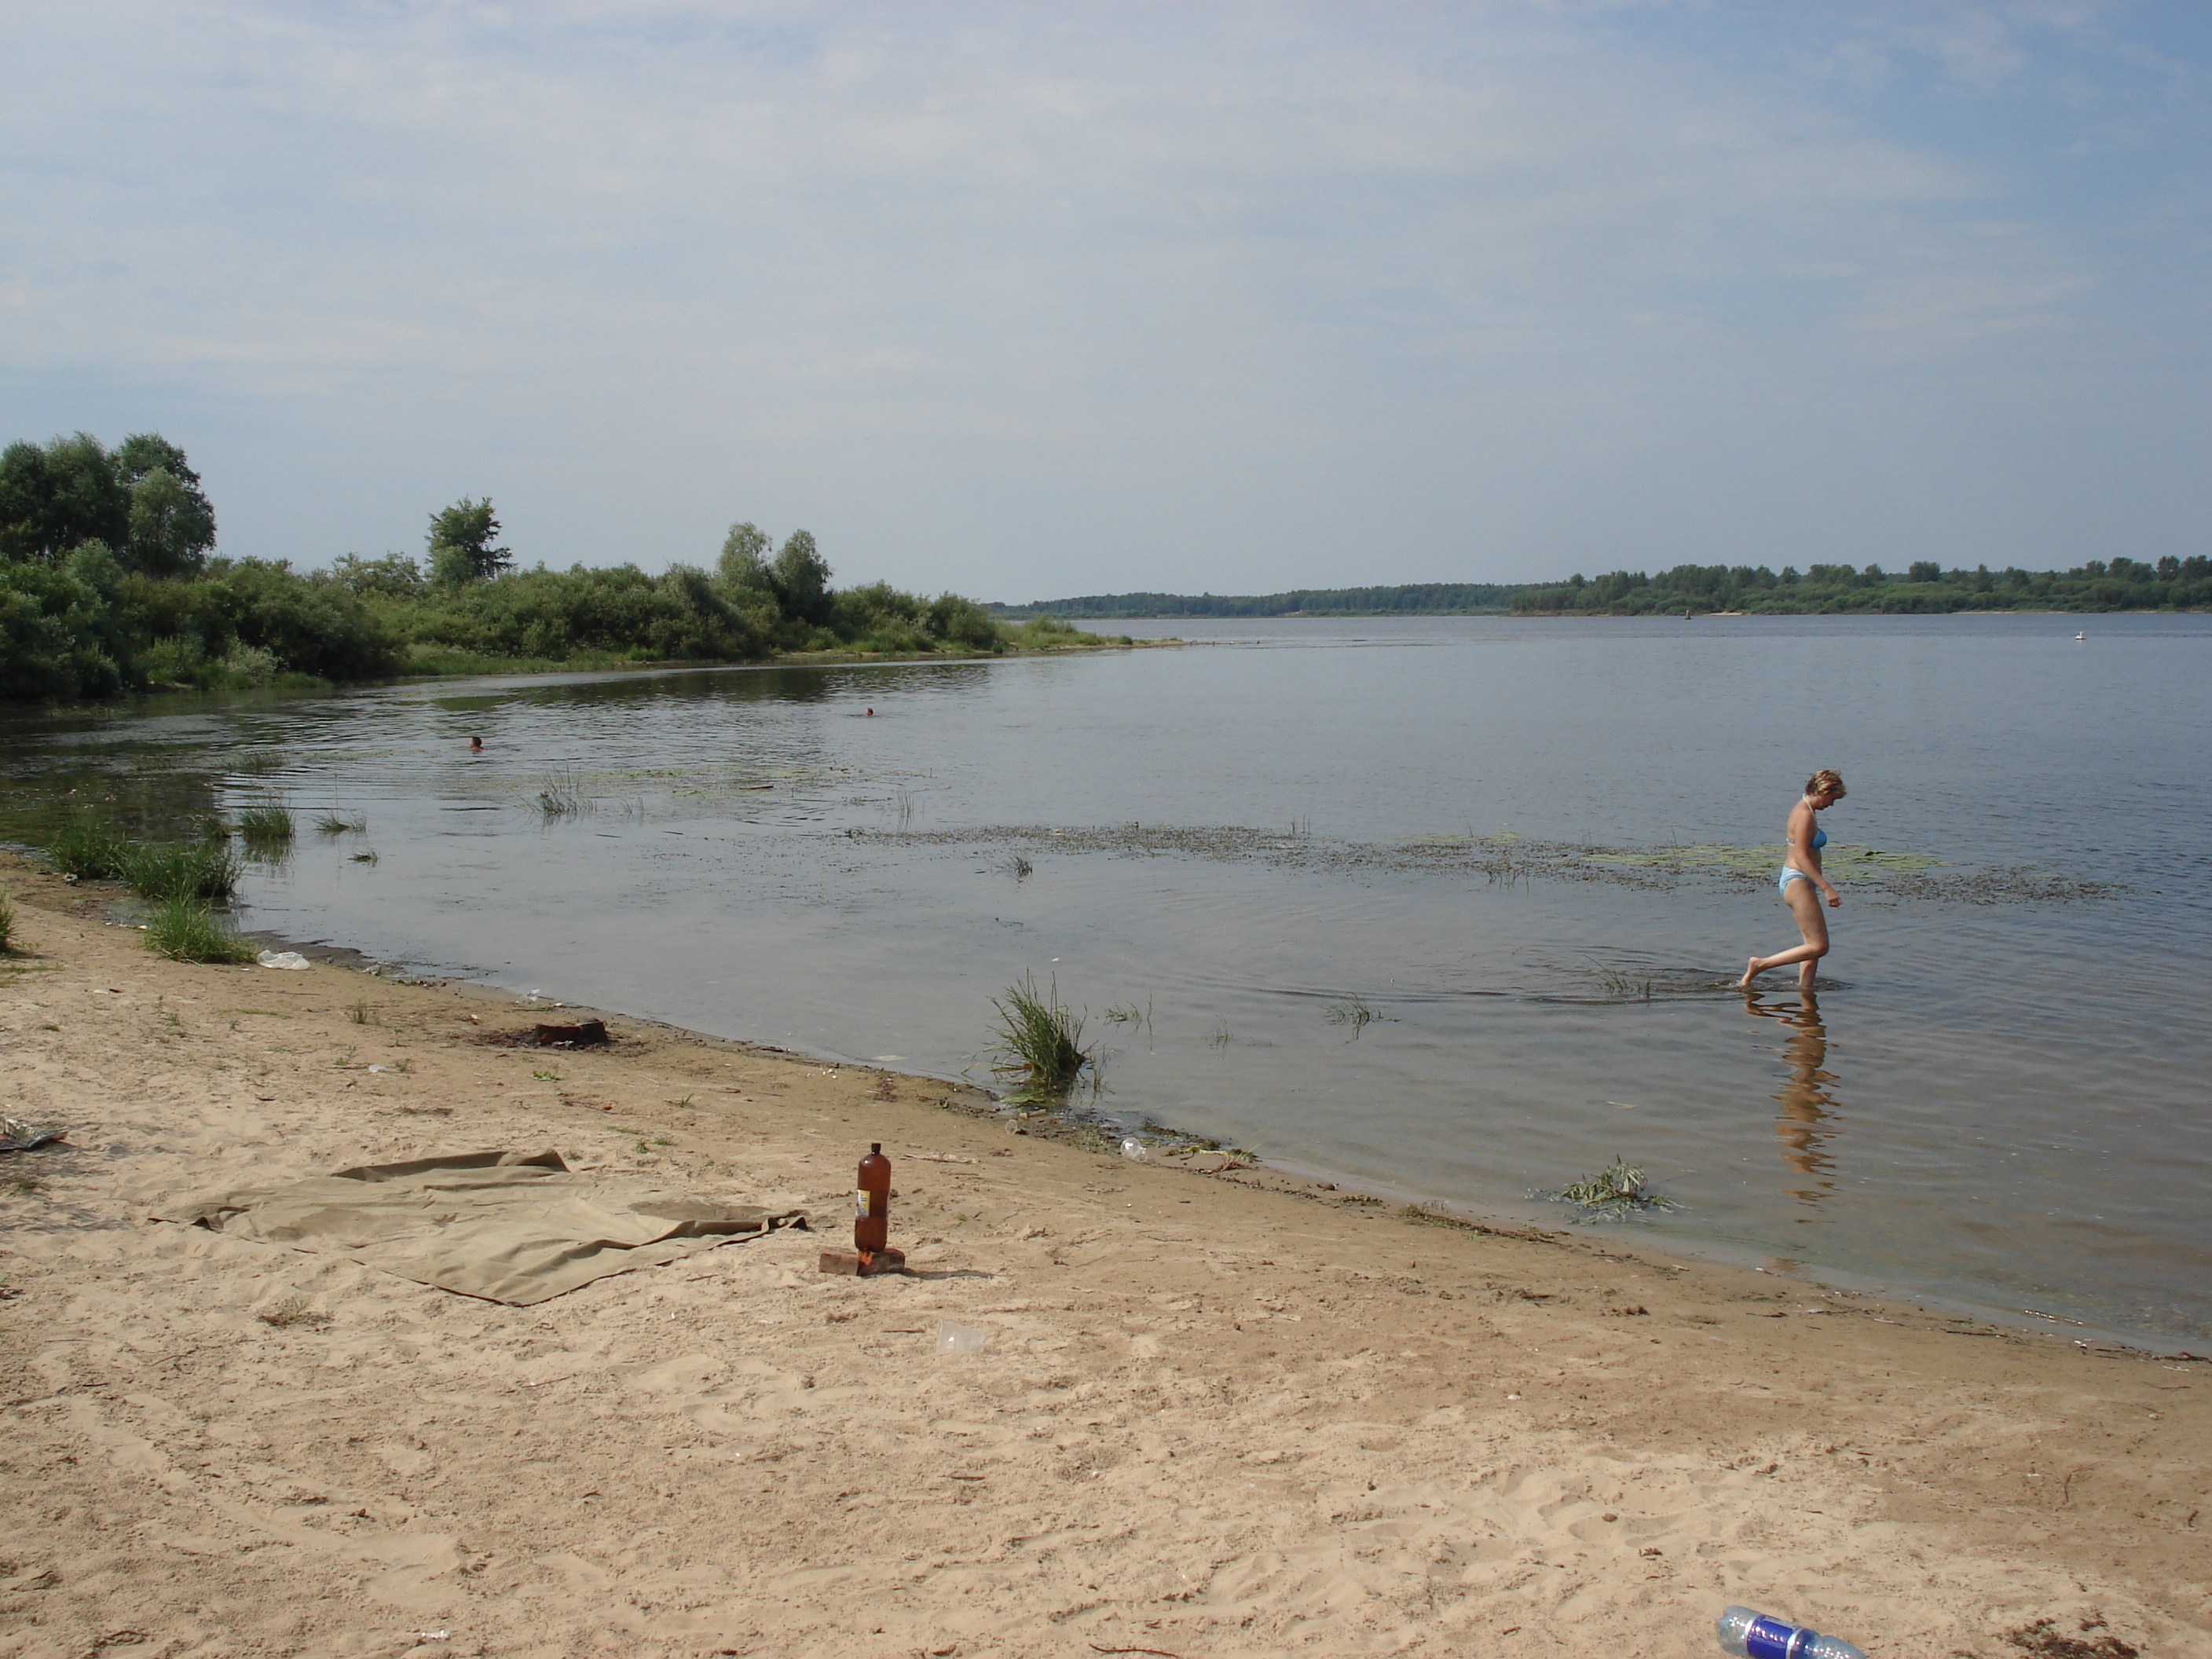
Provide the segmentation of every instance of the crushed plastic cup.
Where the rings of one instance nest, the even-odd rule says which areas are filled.
[[[1152,1156],[1151,1152],[1143,1143],[1133,1138],[1124,1139],[1121,1145],[1121,1154],[1125,1158],[1133,1162],[1150,1162]]]
[[[980,1352],[985,1346],[988,1334],[981,1328],[968,1327],[949,1320],[939,1320],[937,1326],[936,1351],[941,1353]]]
[[[308,960],[297,952],[262,951],[256,958],[260,966],[270,969],[300,970],[307,969],[312,965]]]

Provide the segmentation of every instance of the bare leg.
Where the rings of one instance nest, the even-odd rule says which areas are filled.
[[[1751,957],[1741,983],[1747,989],[1757,975],[1774,968],[1800,963],[1799,986],[1809,990],[1814,982],[1815,963],[1826,954],[1829,947],[1828,932],[1818,889],[1808,880],[1796,879],[1788,883],[1784,895],[1801,932],[1804,943],[1771,957]]]

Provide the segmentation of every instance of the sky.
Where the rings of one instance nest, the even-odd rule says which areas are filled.
[[[1011,600],[1130,590],[1232,592],[1413,581],[1521,581],[1686,563],[2055,566],[2211,551],[2212,4],[2086,0],[1560,0],[799,3],[0,0],[0,440],[157,430],[186,448],[217,508],[222,552],[322,566],[341,553],[421,552],[429,514],[459,497],[491,497],[521,562],[711,564],[732,522],[812,531],[838,579]]]

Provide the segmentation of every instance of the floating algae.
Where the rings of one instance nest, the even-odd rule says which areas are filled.
[[[1478,874],[1494,885],[1539,879],[1595,881],[1640,888],[1671,889],[1686,884],[1771,887],[1785,851],[1779,842],[1743,847],[1719,843],[1616,847],[1528,839],[1510,831],[1487,836],[1433,834],[1383,842],[1338,840],[1249,826],[1131,823],[1095,826],[971,826],[933,830],[844,831],[854,839],[902,847],[998,845],[1131,857],[1181,856],[1229,862],[1251,861],[1328,871],[1392,871]],[[2111,884],[2027,866],[1989,866],[1958,872],[1934,854],[1833,844],[1823,853],[1823,868],[1834,882],[1893,900],[1978,903],[2076,902],[2106,897],[2120,890]]]
[[[1590,862],[1659,869],[1693,870],[1716,868],[1767,877],[1780,868],[1787,848],[1779,843],[1741,848],[1718,843],[1674,844],[1647,849],[1611,849],[1588,853]],[[1881,850],[1869,847],[1835,844],[1821,852],[1822,869],[1835,882],[1877,880],[1892,872],[1917,872],[1943,866],[1945,861],[1931,854]]]

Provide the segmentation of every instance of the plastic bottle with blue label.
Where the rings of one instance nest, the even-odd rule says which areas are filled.
[[[1739,1659],[1867,1659],[1859,1649],[1837,1638],[1819,1633],[1808,1628],[1795,1626],[1740,1606],[1728,1607],[1717,1621],[1717,1631],[1722,1647]]]

